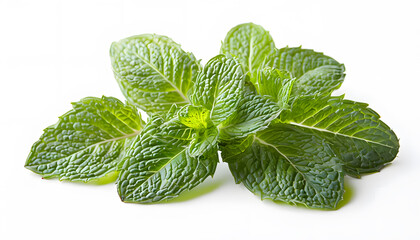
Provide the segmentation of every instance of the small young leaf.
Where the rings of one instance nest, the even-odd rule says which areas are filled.
[[[45,129],[44,133],[32,147],[26,162],[25,167],[41,175],[45,178],[57,177],[61,180],[80,181],[86,182],[91,181],[99,181],[103,178],[116,171],[116,166],[121,159],[122,153],[128,139],[132,138],[138,134],[142,127],[142,122],[139,114],[135,107],[128,104],[125,105],[117,99],[110,97],[105,97],[99,98],[90,97],[82,99],[80,102],[73,103],[73,109],[60,117],[58,123]]]
[[[192,85],[201,66],[192,54],[184,52],[179,45],[167,37],[153,34],[144,34],[127,38],[112,44],[110,53],[113,70],[116,78],[124,95],[129,101],[149,114],[165,114],[174,103],[180,106],[190,103],[186,95]]]
[[[296,128],[309,130],[313,134],[320,137],[330,142],[331,147],[343,163],[346,174],[358,177],[364,173],[369,173],[378,171],[395,158],[399,149],[399,143],[396,135],[385,123],[380,120],[380,116],[370,108],[366,104],[343,99],[343,96],[339,97],[317,96],[303,96],[296,99],[293,103],[290,110],[284,111],[280,114],[280,121],[296,127]]]
[[[210,150],[216,148],[217,150],[217,142],[219,134],[219,130],[214,126],[211,127],[206,129],[202,129],[198,131],[197,132],[194,139],[190,142],[189,152],[192,157],[196,157],[202,155],[204,155],[209,152],[212,154],[214,153]]]
[[[193,105],[206,107],[210,112],[210,118],[216,126],[225,120],[237,110],[238,103],[241,101],[243,86],[245,78],[241,65],[234,59],[228,58],[222,55],[218,55],[210,60],[205,66],[203,71],[200,73],[194,86],[194,90],[190,98]]]
[[[258,70],[257,75],[254,83],[256,86],[260,95],[264,95],[268,96],[271,100],[275,102],[282,108],[288,107],[289,100],[294,83],[296,79],[291,77],[290,73],[286,71],[283,71],[269,67],[267,67]]]
[[[181,123],[189,127],[196,129],[200,129],[210,127],[212,124],[210,120],[210,111],[202,107],[198,107],[190,105],[187,105],[180,109],[178,113],[178,118]]]
[[[268,57],[265,64],[267,66],[281,70],[290,72],[292,78],[296,78],[291,94],[291,98],[303,95],[322,94],[329,94],[334,90],[340,88],[345,76],[344,72],[345,70],[344,65],[337,62],[336,60],[321,53],[315,52],[313,50],[298,48],[292,48],[284,47],[286,48],[279,49]]]
[[[211,148],[202,155],[193,157],[190,153],[188,148],[190,141],[172,137],[168,135],[161,135],[161,127],[164,123],[163,119],[157,116],[153,116],[149,121],[140,135],[136,137],[128,148],[124,159],[121,163],[120,174],[117,183],[118,192],[123,202],[128,202],[145,203],[156,202],[173,198],[177,196],[182,192],[193,188],[203,181],[209,176],[214,174],[218,161],[217,148]]]
[[[266,57],[275,51],[275,45],[273,40],[268,31],[258,25],[251,23],[244,23],[246,24],[241,24],[231,29],[223,41],[220,53],[238,58],[245,71],[250,73],[250,76],[253,77],[258,68],[262,65]]]
[[[312,208],[336,208],[337,204],[342,198],[344,191],[343,185],[344,177],[340,163],[329,146],[323,139],[304,132],[284,124],[277,123],[271,125],[266,129],[257,133],[254,137],[252,143],[243,152],[239,151],[232,152],[232,149],[222,147],[222,156],[224,161],[228,162],[230,169],[237,183],[241,182],[252,192],[261,196],[262,199],[270,199],[295,204],[300,203]]]

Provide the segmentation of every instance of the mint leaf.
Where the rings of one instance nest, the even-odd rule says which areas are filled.
[[[222,147],[222,157],[227,163],[237,183],[242,182],[250,191],[264,199],[271,199],[277,201],[281,201],[292,204],[302,204],[312,208],[336,208],[337,204],[342,198],[344,191],[343,185],[344,177],[340,163],[325,140],[310,133],[301,131],[292,126],[277,123],[271,125],[266,129],[257,133],[252,139],[252,144],[245,140],[244,143],[250,145],[241,152],[237,150],[233,153],[231,148]]]
[[[239,102],[242,96],[243,85],[245,78],[241,65],[234,59],[228,58],[222,55],[218,55],[210,60],[205,66],[203,71],[198,75],[197,80],[194,86],[194,90],[190,97],[192,104],[198,106],[202,106],[210,111],[210,118],[214,125],[218,125],[225,120],[236,111]]]
[[[223,161],[227,162],[227,159],[229,159],[236,156],[236,155],[241,154],[247,150],[252,144],[254,141],[254,134],[251,134],[247,136],[242,138],[236,138],[229,140],[227,139],[223,139],[219,144],[219,148],[221,149],[222,157]]]
[[[73,109],[61,116],[56,124],[45,129],[43,134],[40,138],[33,146],[25,164],[25,167],[41,175],[45,178],[50,178],[57,177],[61,180],[80,181],[86,182],[93,181],[100,181],[108,177],[112,176],[116,177],[116,166],[120,160],[125,146],[130,139],[139,134],[143,124],[137,110],[131,104],[124,104],[115,98],[109,97],[96,98],[94,97],[88,97],[77,102],[73,103]]]
[[[192,128],[197,129],[207,128],[208,127],[212,125],[212,124],[210,120],[210,111],[206,109],[203,107],[198,107],[190,105],[189,105],[182,107],[178,113],[178,117],[180,122],[185,125]]]
[[[258,25],[251,23],[244,23],[246,24],[241,24],[231,29],[227,34],[221,48],[220,53],[238,58],[245,71],[250,73],[251,79],[256,71],[263,63],[266,57],[275,51],[275,45],[273,40],[268,31]]]
[[[218,131],[217,127],[214,126],[206,129],[202,129],[196,132],[195,137],[190,143],[189,152],[191,156],[196,157],[201,155],[205,155],[206,153],[210,152],[210,154],[214,154],[213,153],[212,149],[217,149],[217,142],[219,134],[219,129]]]
[[[182,123],[179,119],[175,117],[168,121],[163,123],[160,127],[161,129],[160,135],[167,137],[169,137],[182,140],[193,140],[195,136],[195,134],[197,130],[193,128],[187,126]]]
[[[296,79],[291,77],[290,72],[284,71],[268,67],[266,67],[258,70],[256,79],[254,83],[257,88],[259,94],[267,96],[273,101],[277,103],[281,108],[288,108],[289,99],[293,88],[294,83]]]
[[[182,192],[193,188],[203,181],[209,176],[214,174],[218,161],[217,148],[212,148],[203,155],[192,157],[189,151],[189,140],[182,140],[161,134],[161,126],[164,125],[164,120],[157,116],[153,116],[149,121],[140,135],[136,137],[126,151],[126,155],[120,166],[121,171],[117,183],[118,192],[123,202],[132,202],[141,203],[156,202],[173,198],[177,196]]]
[[[220,139],[223,141],[230,141],[233,139],[242,138],[265,128],[269,125],[269,123],[279,115],[281,110],[278,105],[274,102],[264,97],[257,94],[251,90],[248,89],[244,91],[244,96],[239,105],[238,109],[229,119],[219,126],[220,132]]]
[[[303,96],[296,99],[293,103],[290,110],[283,111],[280,116],[280,121],[301,129],[306,129],[312,132],[312,134],[329,141],[332,148],[343,163],[345,172],[350,175],[358,177],[364,173],[369,173],[378,171],[395,158],[399,149],[399,143],[396,135],[385,123],[380,120],[380,116],[366,104],[343,99],[343,96],[338,97],[316,96]]]
[[[175,102],[179,107],[189,103],[187,96],[187,92],[191,87],[201,66],[192,54],[184,52],[179,45],[167,37],[153,34],[144,34],[127,38],[113,43],[111,47],[110,53],[113,70],[116,78],[124,95],[129,101],[149,114],[165,114]]]
[[[332,58],[320,53],[307,49],[302,49],[301,47],[293,48],[284,47],[286,48],[279,49],[274,53],[269,56],[266,60],[265,66],[268,66],[277,69],[290,72],[292,78],[296,78],[292,91],[291,98],[303,95],[320,94],[329,94],[334,90],[340,87],[344,79],[345,75],[344,73],[345,69],[343,64],[341,64]]]

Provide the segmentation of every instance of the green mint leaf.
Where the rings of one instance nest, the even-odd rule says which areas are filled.
[[[285,108],[288,106],[289,100],[293,87],[294,83],[296,79],[291,77],[290,72],[284,71],[268,67],[263,68],[257,71],[257,76],[254,83],[256,86],[260,95],[264,95],[269,97],[273,101],[277,103],[281,108]]]
[[[117,183],[117,188],[122,201],[127,202],[145,203],[156,202],[169,199],[176,197],[182,192],[193,188],[203,181],[209,176],[214,174],[218,161],[217,148],[213,148],[199,156],[191,156],[189,145],[190,141],[161,134],[161,127],[165,124],[163,119],[157,116],[153,116],[149,121],[140,135],[136,137],[131,145],[127,148],[125,157],[120,166],[120,173]]]
[[[110,53],[113,70],[116,78],[124,95],[129,101],[149,114],[165,114],[175,102],[179,106],[188,104],[187,92],[192,86],[198,72],[202,67],[192,54],[184,52],[179,45],[167,37],[153,34],[145,34],[143,35],[133,36],[112,44]]]
[[[201,155],[205,155],[206,153],[210,152],[211,155],[214,152],[210,150],[218,147],[216,146],[219,134],[219,131],[216,126],[212,126],[212,127],[198,131],[195,135],[195,138],[191,141],[189,149],[189,152],[192,157],[197,157]]]
[[[275,45],[273,40],[268,31],[258,25],[251,23],[244,23],[246,24],[241,24],[231,29],[227,34],[224,41],[223,41],[220,53],[238,58],[245,71],[250,73],[251,79],[256,71],[263,63],[266,57],[275,51]]]
[[[293,103],[290,110],[283,111],[280,116],[280,121],[301,129],[306,129],[310,131],[315,135],[329,141],[332,148],[343,163],[345,172],[352,176],[358,177],[364,173],[377,172],[396,157],[399,149],[399,144],[397,136],[385,123],[380,120],[380,116],[366,104],[343,99],[343,96],[338,97],[316,96],[304,96],[296,99]]]
[[[209,127],[212,124],[210,120],[210,111],[206,109],[203,107],[198,107],[190,105],[189,105],[182,107],[178,113],[178,118],[181,123],[189,127],[196,129],[200,129]]]
[[[210,152],[212,153],[211,149],[216,148],[219,132],[218,128],[216,127],[210,119],[210,112],[203,107],[199,107],[190,105],[187,105],[177,110],[176,114],[173,114],[173,118],[166,118],[166,121],[160,127],[162,131],[158,134],[168,137],[183,140],[190,140],[189,147],[189,152],[192,157],[196,157]]]
[[[185,125],[177,118],[174,118],[169,121],[165,122],[160,126],[161,130],[160,135],[167,137],[169,137],[182,140],[193,140],[195,136],[195,134],[197,130],[193,128],[189,127]]]
[[[192,104],[198,106],[202,106],[210,111],[210,118],[214,125],[216,126],[225,120],[236,111],[239,102],[242,96],[243,87],[245,78],[241,65],[234,59],[226,57],[222,55],[218,55],[210,60],[205,66],[203,71],[198,75],[197,80],[194,86],[194,90],[190,97]]]
[[[159,126],[160,128],[160,135],[181,140],[189,140],[189,141],[194,139],[196,130],[195,128],[189,127],[182,123],[178,117],[178,112],[187,106],[181,107],[183,108],[178,107],[174,104],[169,111],[165,115],[161,116],[163,119],[163,124]],[[191,105],[186,105],[189,106]]]
[[[273,54],[269,56],[266,60],[265,66],[267,66],[281,70],[290,72],[292,78],[296,78],[291,95],[292,98],[303,95],[320,94],[329,94],[334,90],[340,88],[345,76],[344,70],[345,71],[344,65],[339,63],[334,59],[323,54],[308,49],[296,48],[292,48],[284,47],[286,48],[279,49]]]
[[[252,144],[247,140],[242,143],[250,145],[243,151],[232,151],[232,147],[228,148],[222,147],[222,158],[228,162],[231,171],[237,183],[242,182],[250,191],[264,199],[271,199],[277,201],[281,201],[292,204],[302,204],[311,208],[325,208],[334,209],[342,198],[344,191],[343,185],[344,177],[341,166],[330,147],[323,139],[301,131],[292,126],[278,123],[271,125],[266,129],[257,133],[252,139]]]
[[[116,98],[108,97],[97,98],[93,97],[88,97],[77,102],[73,103],[73,109],[61,116],[56,124],[45,129],[43,134],[40,138],[33,146],[25,164],[25,167],[41,175],[45,178],[50,178],[57,177],[61,180],[80,181],[86,182],[93,181],[100,181],[113,176],[115,181],[116,173],[116,167],[121,158],[125,146],[128,140],[139,134],[139,132],[142,128],[142,122],[139,114],[136,108],[129,104],[124,104]]]
[[[220,132],[220,139],[223,141],[230,141],[233,139],[242,138],[254,133],[267,127],[272,120],[278,117],[280,113],[281,108],[274,102],[262,96],[255,93],[248,89],[244,90],[244,96],[239,105],[238,109],[229,119],[219,126]]]
[[[229,159],[235,156],[244,152],[251,146],[254,141],[254,134],[251,134],[243,138],[236,138],[228,140],[229,139],[223,139],[223,140],[219,142],[219,148],[221,149],[223,162],[224,160],[226,163],[228,158]]]

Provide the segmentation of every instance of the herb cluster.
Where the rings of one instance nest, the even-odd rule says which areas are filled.
[[[348,100],[341,96],[331,96],[332,92],[340,87],[345,77],[344,65],[321,53],[307,49],[286,47],[278,49],[269,33],[258,25],[249,23],[239,25],[230,30],[222,44],[220,53],[202,66],[192,53],[185,52],[179,45],[167,37],[153,34],[136,35],[112,44],[110,52],[112,65],[116,80],[128,102],[124,103],[112,97],[87,97],[73,104],[73,109],[61,116],[56,124],[45,129],[43,135],[32,147],[24,167],[47,178],[58,178],[62,180],[86,182],[110,182],[116,180],[118,192],[123,202],[148,203],[175,198],[182,192],[192,189],[214,173],[219,162],[218,153],[220,149],[223,162],[227,163],[237,183],[243,183],[250,191],[264,199],[269,199],[316,208],[334,209],[343,197],[345,175],[356,177],[378,171],[395,158],[399,149],[398,139],[394,133],[367,104]],[[147,122],[142,121],[138,108],[149,115]]]

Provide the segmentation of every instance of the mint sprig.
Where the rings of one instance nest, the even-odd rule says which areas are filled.
[[[47,178],[57,178],[70,181],[95,182],[111,181],[118,176],[117,183],[118,194],[124,202],[144,203],[157,202],[174,198],[200,184],[209,176],[213,176],[219,161],[217,150],[221,151],[222,160],[227,163],[237,183],[242,183],[252,192],[262,198],[294,204],[301,204],[311,208],[335,209],[344,196],[344,176],[360,177],[367,173],[377,172],[394,159],[399,151],[399,141],[394,133],[367,104],[332,96],[332,92],[340,87],[345,77],[344,65],[322,53],[300,47],[292,48],[288,47],[277,49],[268,31],[253,23],[245,23],[237,26],[230,30],[222,43],[220,54],[211,59],[204,67],[189,53],[168,37],[152,34],[144,34],[127,38],[112,44],[110,54],[115,78],[129,103],[125,104],[112,97],[95,98],[89,97],[73,104],[73,109],[60,117],[58,123],[45,129],[44,133],[32,148],[25,165],[29,169]],[[149,116],[147,124],[142,121],[136,107],[145,111]]]

